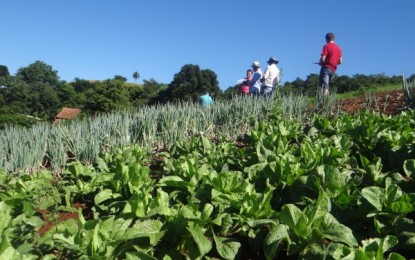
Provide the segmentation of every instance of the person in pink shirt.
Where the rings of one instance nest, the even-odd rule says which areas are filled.
[[[319,61],[319,65],[321,66],[320,73],[320,85],[323,95],[324,96],[328,96],[329,92],[329,88],[330,82],[336,74],[337,66],[342,63],[342,51],[340,47],[334,42],[335,37],[334,33],[330,32],[325,35],[326,43],[323,47],[320,60]]]
[[[253,70],[252,69],[249,69],[246,71],[246,75],[244,83],[243,81],[240,88],[240,92],[238,93],[243,94],[248,94],[249,92],[249,80],[251,80],[253,74]]]

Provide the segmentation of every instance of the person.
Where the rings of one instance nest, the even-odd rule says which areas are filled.
[[[252,78],[248,81],[249,87],[249,93],[255,95],[261,94],[260,93],[261,87],[261,83],[260,81],[263,76],[262,70],[261,69],[260,64],[258,61],[254,61],[251,66],[254,72]]]
[[[321,66],[319,78],[320,82],[320,86],[322,93],[324,97],[328,96],[329,92],[329,86],[331,81],[336,74],[337,66],[342,63],[342,51],[340,47],[334,42],[335,37],[334,33],[330,32],[325,35],[326,44],[323,47],[321,54],[321,57],[319,61],[319,65]]]
[[[208,106],[213,105],[214,102],[212,98],[208,92],[205,93],[205,94],[199,97],[199,105],[203,107],[207,107]]]
[[[246,72],[246,76],[245,79],[244,77],[245,81],[243,81],[240,87],[240,89],[239,93],[242,94],[248,94],[249,92],[249,80],[252,79],[253,71],[252,69],[248,69]]]
[[[271,94],[274,88],[279,82],[280,76],[280,72],[276,65],[278,64],[278,60],[274,57],[270,57],[267,62],[268,66],[265,71],[261,86],[262,94],[266,96]]]

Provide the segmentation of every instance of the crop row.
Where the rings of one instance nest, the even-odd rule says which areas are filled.
[[[224,138],[228,140],[235,139],[249,131],[253,121],[261,117],[267,117],[273,106],[273,99],[268,99],[245,97],[236,97],[230,101],[224,102],[219,102],[209,109],[202,109],[196,104],[191,103],[173,104],[149,107],[141,107],[134,110],[126,110],[61,124],[39,124],[28,129],[11,126],[0,132],[0,168],[8,172],[35,172],[45,167],[52,169],[60,169],[69,161],[77,160],[87,163],[94,163],[101,154],[112,151],[113,149],[134,144],[138,144],[150,151],[154,149],[166,149],[178,140],[185,140],[201,132],[210,139]],[[286,107],[292,113],[293,102],[288,102],[295,97],[290,97],[281,104]],[[294,101],[304,99],[298,96]],[[294,109],[301,112],[305,110],[303,105],[302,110]]]
[[[69,163],[58,178],[45,169],[37,174],[15,176],[2,172],[0,190],[1,238],[0,257],[20,258],[113,259],[271,259],[290,256],[308,259],[383,259],[404,259],[414,254],[415,242],[415,128],[414,111],[407,111],[397,116],[384,116],[374,113],[365,113],[328,118],[317,114],[306,124],[301,120],[289,119],[279,110],[275,110],[264,120],[256,120],[251,129],[240,142],[225,140],[210,141],[203,133],[185,140],[179,140],[168,150],[154,154],[140,145],[116,149],[101,155],[93,165],[76,161]],[[64,221],[58,216],[76,211],[76,217]],[[43,232],[46,225],[53,223],[52,227]]]

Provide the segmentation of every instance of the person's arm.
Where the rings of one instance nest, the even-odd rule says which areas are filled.
[[[323,66],[325,62],[327,55],[327,50],[326,45],[324,45],[321,53],[321,57],[319,63],[319,65]]]
[[[320,66],[324,65],[325,61],[327,56],[323,54],[322,53],[319,63],[319,65],[322,65]]]

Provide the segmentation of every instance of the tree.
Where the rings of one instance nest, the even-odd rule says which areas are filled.
[[[105,112],[111,112],[115,110],[125,108],[131,106],[130,103],[127,90],[124,86],[124,81],[120,79],[113,79],[101,82],[97,82],[93,84],[91,88],[88,88],[85,92],[85,96],[86,98],[84,108],[85,111],[90,113]]]
[[[10,75],[9,71],[7,66],[1,65],[0,66],[0,77],[9,77]]]
[[[55,116],[58,111],[62,106],[59,98],[54,86],[40,82],[36,82],[30,85],[30,95],[28,100],[29,102],[29,106],[30,114],[39,118],[46,119],[51,119]]]
[[[133,79],[134,77],[136,83],[137,79],[139,79],[140,77],[140,75],[138,71],[135,71],[133,74]]]
[[[159,101],[164,103],[168,102],[185,101],[196,101],[201,94],[208,92],[213,96],[221,93],[218,83],[216,74],[210,70],[200,70],[198,65],[187,64],[183,66],[180,72],[174,75],[174,79],[173,80],[165,91],[160,92],[158,99]]]
[[[42,83],[54,86],[58,86],[59,82],[58,72],[55,70],[49,65],[41,61],[37,61],[26,67],[22,67],[17,71],[16,76],[29,83],[41,82]]]

